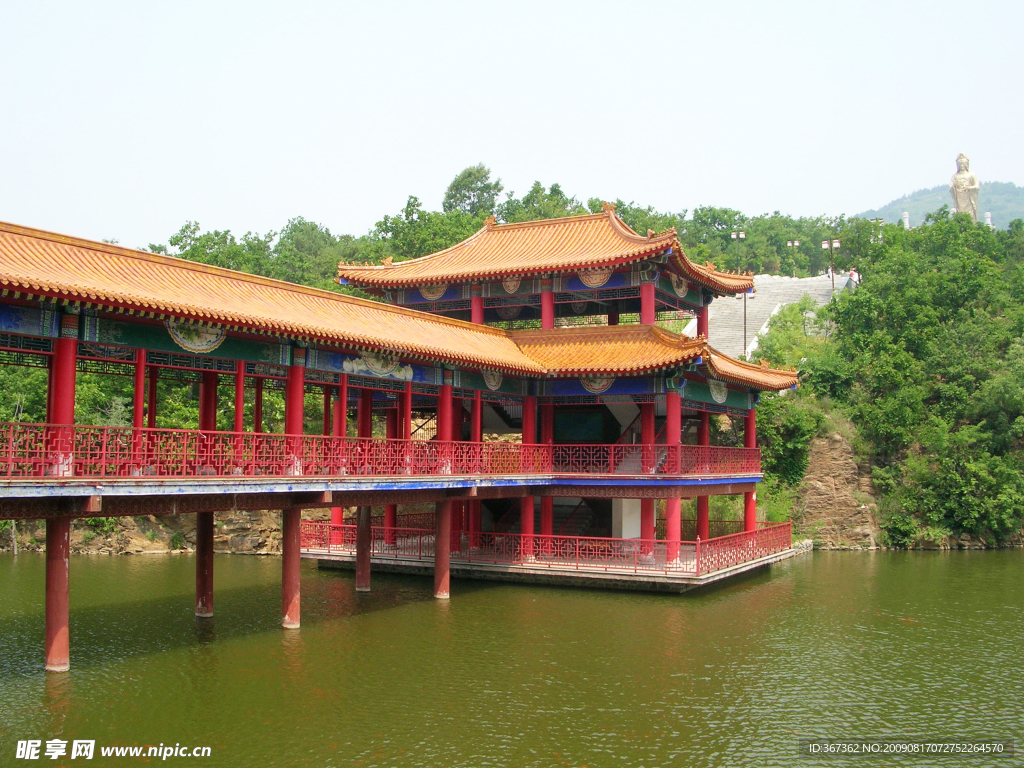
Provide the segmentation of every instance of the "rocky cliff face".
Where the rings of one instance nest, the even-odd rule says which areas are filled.
[[[877,519],[877,506],[873,497],[869,465],[857,463],[851,444],[841,435],[834,433],[827,437],[817,438],[811,443],[808,470],[800,489],[798,509],[794,510],[797,530],[813,539],[816,547],[830,549],[874,549],[880,544],[880,531]]]

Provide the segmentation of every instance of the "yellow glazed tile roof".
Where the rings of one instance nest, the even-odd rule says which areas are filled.
[[[380,348],[414,357],[463,362],[523,373],[544,373],[544,369],[524,355],[503,331],[351,297],[192,262],[7,224],[0,222],[0,285],[5,289],[186,318],[242,328],[328,341],[359,347]]]
[[[639,260],[672,248],[671,263],[679,274],[718,293],[736,293],[753,288],[752,276],[720,272],[710,265],[701,266],[689,261],[682,253],[674,228],[659,234],[651,232],[646,236],[638,234],[614,214],[615,207],[605,203],[602,213],[510,224],[495,224],[492,216],[480,230],[462,242],[439,252],[399,263],[370,266],[339,264],[338,277],[358,285],[376,288],[414,287],[434,283],[495,279],[518,275],[557,273],[612,266]]]
[[[778,391],[795,387],[798,382],[798,373],[794,370],[790,371],[770,368],[765,361],[755,364],[739,361],[722,354],[708,346],[703,367],[711,375],[717,378],[764,391]]]
[[[678,335],[654,326],[636,325],[567,328],[545,331],[535,330],[510,332],[511,337],[523,352],[548,370],[549,374],[566,376],[583,373],[636,373],[676,367],[701,355],[705,341]]]
[[[152,254],[0,222],[0,288],[12,292],[189,319],[241,329],[325,341],[358,348],[383,349],[403,356],[541,376],[599,372],[633,374],[675,367],[701,356],[710,375],[763,390],[785,389],[795,384],[797,374],[734,361],[709,348],[703,338],[693,339],[652,326],[636,325],[511,332],[160,255]]]

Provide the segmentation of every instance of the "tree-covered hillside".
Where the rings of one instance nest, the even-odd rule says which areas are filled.
[[[858,218],[874,219],[881,218],[887,223],[899,223],[904,211],[909,212],[911,226],[915,227],[921,225],[928,213],[938,210],[944,205],[951,206],[951,199],[947,184],[927,189],[919,190],[896,200],[878,209],[866,211],[857,215]],[[993,224],[997,229],[1006,229],[1013,220],[1024,218],[1024,187],[1017,187],[1014,183],[1000,182],[981,182],[979,193],[979,219],[984,221],[984,212],[991,212]]]
[[[809,321],[807,307],[792,307],[776,316],[761,352],[778,364],[799,363],[804,385],[795,397],[765,397],[766,426],[781,435],[791,452],[805,449],[824,412],[838,409],[856,425],[881,500],[882,526],[889,545],[902,546],[964,533],[995,543],[1020,532],[1024,513],[1024,221],[1017,220],[1005,231],[994,231],[961,215],[951,217],[942,210],[911,231],[892,224],[858,254],[857,265],[864,281],[856,291],[846,292]]]

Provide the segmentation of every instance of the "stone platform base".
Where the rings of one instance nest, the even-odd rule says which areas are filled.
[[[808,550],[798,545],[792,548],[761,558],[698,576],[689,574],[641,573],[612,569],[582,569],[516,564],[499,564],[451,562],[450,571],[453,578],[502,581],[563,586],[656,592],[681,593],[704,588],[731,578],[763,569]],[[371,562],[371,571],[426,576],[433,576],[433,562],[410,558],[389,558],[374,558]],[[316,560],[320,569],[355,570],[355,555],[338,553],[331,554],[303,552],[302,558]]]

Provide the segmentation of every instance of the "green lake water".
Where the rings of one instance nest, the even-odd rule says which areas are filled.
[[[374,574],[372,593],[356,595],[351,573],[318,571],[313,563],[302,563],[302,630],[280,630],[280,561],[276,558],[217,556],[214,620],[193,618],[194,559],[184,556],[71,557],[71,673],[60,675],[42,673],[44,557],[34,554],[0,555],[0,765],[128,765],[138,759],[15,760],[17,739],[95,739],[98,745],[186,744],[212,747],[210,759],[168,758],[166,764],[221,766],[603,766],[1020,765],[1015,757],[856,759],[812,757],[799,752],[799,738],[948,739],[1016,739],[1024,749],[1024,552],[813,553],[701,594],[677,596],[454,581],[450,603],[432,599],[429,579]]]

